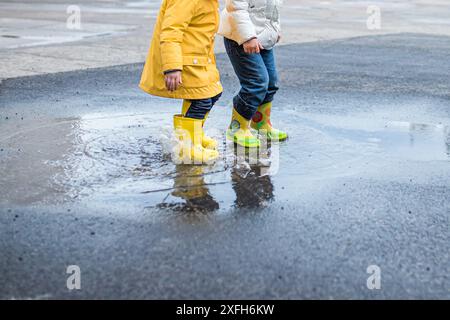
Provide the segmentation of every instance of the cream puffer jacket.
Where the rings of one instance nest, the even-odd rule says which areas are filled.
[[[271,49],[278,41],[281,30],[279,12],[283,0],[226,0],[226,7],[222,12],[221,17],[221,21],[218,33],[227,38],[235,41],[240,45],[252,38],[257,37],[265,49]]]

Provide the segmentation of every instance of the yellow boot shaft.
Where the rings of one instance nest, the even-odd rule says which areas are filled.
[[[254,136],[250,129],[250,120],[248,120],[243,117],[237,112],[235,108],[233,108],[232,119],[229,127],[227,131],[227,138],[235,143],[244,147],[251,148],[260,147],[260,142],[258,138]]]
[[[252,118],[251,123],[251,127],[256,130],[261,134],[266,135],[267,139],[270,140],[282,141],[287,139],[287,133],[283,131],[273,128],[271,121],[271,115],[272,101],[262,105],[258,107],[257,111]]]
[[[218,144],[216,140],[208,136],[203,132],[202,139],[202,146],[209,149],[217,149]],[[182,115],[185,116],[189,109],[191,105],[191,101],[187,100],[183,100],[182,109]],[[203,127],[207,118],[209,114],[209,111],[205,116],[205,117],[202,121],[202,127]]]
[[[207,149],[202,146],[203,131],[202,126],[202,120],[198,119],[186,118],[181,115],[174,115],[174,125],[175,133],[180,142],[180,147],[179,155],[182,159],[184,163],[192,163],[196,164],[209,163],[218,158],[219,154],[216,150]]]

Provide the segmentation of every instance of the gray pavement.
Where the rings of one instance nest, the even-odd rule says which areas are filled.
[[[142,62],[145,58],[160,0],[0,0],[0,79],[75,70]],[[404,33],[417,33],[435,35],[450,35],[449,21],[450,7],[447,0],[400,0],[392,1],[330,0],[326,1],[308,0],[284,0],[281,13],[283,28],[282,43],[287,44],[342,39],[359,36]],[[374,12],[367,9],[375,5],[380,11],[380,29],[367,28],[367,22]],[[79,12],[79,28],[74,28],[74,12]],[[223,47],[219,40],[217,51],[222,53]],[[224,1],[220,0],[222,8]]]
[[[288,142],[271,146],[270,153],[260,155],[256,164],[249,164],[234,156],[233,148],[222,137],[231,113],[230,100],[238,84],[225,55],[217,56],[226,93],[211,114],[207,130],[222,142],[220,149],[226,157],[211,167],[174,166],[165,151],[170,145],[171,115],[179,110],[179,103],[151,97],[139,91],[137,86],[142,64],[133,64],[4,80],[0,86],[0,250],[0,299],[101,298],[321,298],[325,299],[450,298],[449,220],[450,206],[450,99],[449,62],[450,38],[446,36],[402,33],[287,45],[277,48],[281,88],[274,107],[274,123],[286,129],[291,136]],[[81,290],[69,291],[66,286],[68,264],[81,267]],[[381,290],[369,290],[366,285],[368,265],[378,265],[381,270]]]

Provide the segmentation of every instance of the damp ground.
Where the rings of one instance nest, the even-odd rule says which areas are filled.
[[[207,132],[218,140],[221,157],[213,166],[176,165],[170,158],[172,114],[179,112],[180,102],[150,97],[137,89],[142,64],[138,64],[5,80],[0,87],[0,211],[2,252],[6,253],[0,267],[6,283],[0,292],[2,298],[26,297],[35,298],[69,297],[270,298],[448,297],[450,178],[450,90],[448,52],[450,45],[448,37],[401,34],[284,46],[277,49],[281,88],[273,108],[273,123],[289,132],[289,141],[271,144],[259,154],[241,157],[223,135],[231,114],[231,97],[238,87],[226,56],[217,57],[226,92],[211,114],[206,126]],[[64,287],[64,264],[79,264],[86,274],[85,291],[69,292]],[[366,288],[366,267],[372,264],[378,264],[384,272],[385,290],[374,293]]]

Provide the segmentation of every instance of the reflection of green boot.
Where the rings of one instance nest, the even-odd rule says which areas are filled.
[[[204,147],[210,149],[216,149],[218,144],[216,140],[208,136],[203,132],[202,141],[203,148]],[[185,116],[188,110],[192,103],[188,100],[183,100],[182,111],[183,116]],[[209,112],[205,115],[205,117],[202,121],[202,128],[208,116]]]
[[[277,141],[281,141],[286,140],[288,136],[286,132],[273,128],[271,123],[270,118],[272,103],[270,102],[265,104],[258,107],[257,111],[253,117],[251,123],[251,127],[257,130],[261,134],[265,134],[268,140]]]
[[[250,120],[248,120],[243,117],[237,112],[235,108],[233,108],[233,111],[231,123],[227,131],[227,138],[235,143],[244,147],[251,148],[256,148],[260,146],[260,140],[251,133],[250,128]]]

